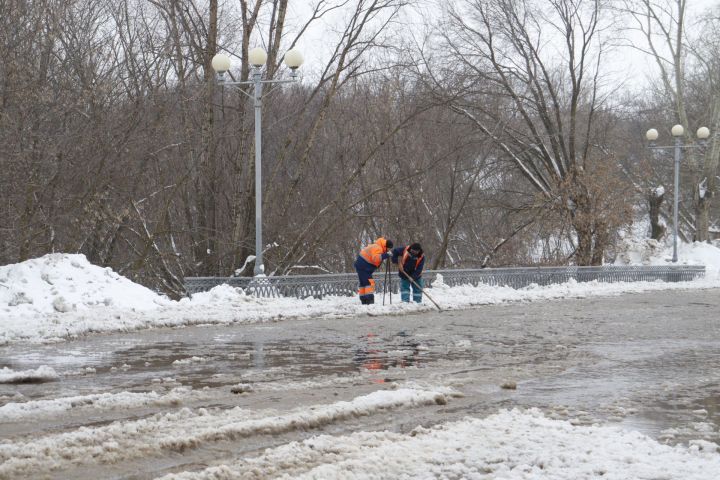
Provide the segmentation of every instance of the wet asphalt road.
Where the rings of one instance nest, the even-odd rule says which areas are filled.
[[[26,440],[66,431],[147,416],[185,407],[270,409],[285,411],[298,407],[348,400],[378,389],[407,384],[451,386],[465,395],[444,405],[388,412],[281,435],[260,435],[237,442],[219,442],[183,452],[109,465],[75,465],[70,469],[39,471],[32,478],[96,478],[100,470],[105,478],[151,478],[171,471],[199,469],[224,458],[255,454],[264,448],[322,433],[341,434],[362,430],[387,429],[408,431],[419,424],[428,425],[473,415],[481,418],[502,408],[537,407],[553,418],[567,419],[576,424],[604,423],[638,430],[668,444],[699,438],[720,443],[720,290],[653,292],[612,297],[487,306],[465,310],[386,317],[373,316],[338,319],[291,320],[265,324],[162,329],[124,334],[94,336],[61,344],[8,346],[0,348],[0,366],[22,371],[48,364],[61,376],[57,381],[34,384],[0,384],[0,404],[125,391],[169,393],[180,387],[192,392],[169,404],[91,410],[73,409],[35,420],[9,421],[0,418],[0,441]],[[500,388],[514,382],[516,389]]]

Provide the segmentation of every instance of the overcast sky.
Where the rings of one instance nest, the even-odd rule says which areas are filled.
[[[347,5],[318,22],[305,34],[298,46],[305,56],[304,75],[310,77],[325,65],[335,41],[338,36],[335,32],[340,27],[342,18],[349,16],[357,0],[352,0]],[[627,88],[635,90],[646,84],[648,77],[653,75],[657,68],[653,60],[639,51],[629,47],[622,47],[606,55],[604,64],[606,72],[619,81],[625,82]],[[426,17],[432,16],[432,22],[438,16],[431,13],[434,9],[439,12],[438,1],[425,0],[419,3],[421,7],[414,7],[405,11],[401,17],[405,35],[418,35]],[[696,24],[700,15],[715,6],[720,6],[720,0],[688,0],[688,19],[686,24],[688,32],[692,35],[692,26]],[[311,14],[311,2],[291,2],[289,16],[291,28],[297,28]],[[640,33],[626,32],[630,41],[639,47],[646,48],[646,41]]]

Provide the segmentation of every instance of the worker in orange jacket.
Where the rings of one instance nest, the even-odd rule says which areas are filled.
[[[360,252],[354,264],[357,273],[359,278],[359,288],[358,292],[360,297],[361,303],[365,305],[374,303],[375,282],[372,278],[372,274],[381,264],[383,260],[387,259],[392,255],[389,251],[393,246],[393,242],[382,237],[380,237],[373,243],[363,248]]]

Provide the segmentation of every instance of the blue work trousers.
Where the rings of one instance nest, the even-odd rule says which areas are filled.
[[[402,302],[410,302],[410,290],[412,289],[413,296],[413,300],[418,303],[421,303],[422,297],[423,279],[421,278],[414,280],[417,286],[412,284],[407,278],[400,278],[400,288],[401,298]]]
[[[360,257],[354,262],[354,266],[358,275],[359,283],[359,287],[358,291],[360,298],[362,304],[374,304],[375,281],[371,278],[376,268],[373,267]]]

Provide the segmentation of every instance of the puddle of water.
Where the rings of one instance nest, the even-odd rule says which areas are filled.
[[[628,416],[617,422],[621,427],[637,430],[656,438],[665,443],[672,444],[686,443],[691,440],[700,439],[720,444],[720,391],[711,395],[695,399],[675,399],[671,401],[658,401],[647,404],[636,414]]]
[[[630,344],[594,344],[586,350],[591,354],[600,358],[597,362],[566,370],[559,375],[523,382],[517,400],[523,404],[551,407],[561,405],[587,412],[592,416],[626,428],[636,430],[668,443],[677,443],[699,438],[720,443],[720,386],[709,379],[718,378],[716,373],[720,367],[720,352],[716,343],[682,340],[636,341]]]
[[[48,365],[56,369],[61,378],[55,385],[0,385],[0,405],[21,398],[31,400],[94,393],[98,391],[146,391],[162,385],[177,386],[181,384],[195,389],[220,387],[239,383],[294,382],[308,380],[318,376],[341,376],[351,373],[364,373],[372,384],[390,381],[390,371],[407,368],[420,368],[441,358],[447,360],[472,358],[471,352],[462,349],[428,348],[432,341],[415,339],[412,333],[401,331],[385,338],[371,332],[354,338],[306,341],[301,339],[267,340],[261,337],[250,340],[247,335],[222,333],[212,335],[213,342],[208,345],[206,337],[189,342],[186,336],[177,335],[151,342],[136,344],[131,339],[112,339],[93,352],[90,345],[84,348],[49,345],[41,346],[40,351],[14,351],[8,363],[23,369],[36,368],[40,365]]]

